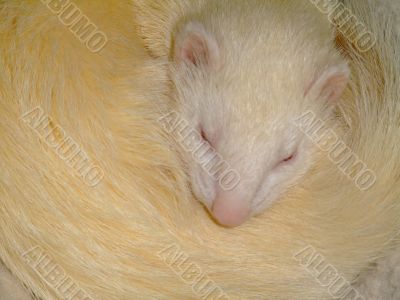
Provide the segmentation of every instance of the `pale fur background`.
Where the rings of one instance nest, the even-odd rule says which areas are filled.
[[[390,251],[382,258],[369,265],[369,269],[361,274],[359,279],[355,286],[365,297],[367,299],[375,300],[400,299],[400,247],[396,247],[391,251]],[[378,14],[379,19],[393,18],[394,27],[398,34],[400,34],[400,1],[384,0],[375,1],[379,7]],[[396,44],[397,55],[397,59],[399,59],[400,53],[400,45]],[[399,95],[397,92],[396,98],[399,102]],[[394,238],[399,239],[400,237],[396,235]]]
[[[26,300],[32,299],[31,295],[29,293],[14,276],[13,277],[5,267],[0,265],[0,299],[9,300],[23,300],[28,299]]]
[[[89,52],[40,1],[0,1],[0,170],[0,257],[11,272],[39,297],[46,299],[59,299],[58,295],[26,263],[21,256],[24,251],[38,245],[56,261],[74,281],[95,299],[195,299],[196,295],[156,254],[171,243],[179,245],[197,265],[233,299],[331,299],[326,290],[292,258],[294,253],[309,245],[314,246],[348,281],[355,281],[362,272],[372,272],[379,281],[388,277],[380,271],[397,259],[396,255],[385,264],[385,257],[399,245],[400,239],[395,237],[400,228],[400,184],[399,125],[400,121],[398,36],[393,32],[390,18],[373,18],[377,2],[370,0],[346,1],[379,38],[377,47],[362,55],[345,45],[352,62],[353,77],[342,103],[342,133],[345,140],[378,176],[378,182],[367,192],[361,192],[324,156],[305,182],[270,210],[237,229],[224,229],[214,223],[201,206],[191,197],[182,163],[173,143],[157,123],[159,106],[170,105],[165,95],[167,81],[163,60],[162,29],[178,10],[173,1],[76,1],[77,5],[109,36],[110,42],[98,55]],[[20,116],[38,104],[76,140],[105,171],[106,176],[101,184],[95,188],[88,187],[20,120]],[[370,290],[370,279],[358,285],[373,298],[383,289]],[[153,50],[150,57],[144,49],[138,33],[146,37],[146,46]],[[376,269],[370,263],[383,260]],[[142,26],[134,27],[135,20],[140,20]],[[361,9],[368,4],[372,9]]]

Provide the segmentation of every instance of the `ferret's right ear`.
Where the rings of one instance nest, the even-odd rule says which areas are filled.
[[[309,94],[314,93],[315,95],[330,101],[336,101],[340,98],[346,87],[348,83],[350,76],[350,69],[346,63],[342,63],[328,68],[317,77],[307,89],[305,95]]]
[[[188,22],[181,30],[176,37],[175,42],[175,60],[179,63],[184,63],[195,66],[204,66],[213,69],[217,69],[220,65],[220,48],[214,36],[208,32],[200,22]]]

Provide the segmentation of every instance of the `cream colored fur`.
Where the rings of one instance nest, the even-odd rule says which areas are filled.
[[[21,256],[23,252],[38,245],[83,289],[95,299],[196,299],[196,294],[156,254],[171,244],[178,244],[190,258],[232,299],[331,299],[326,289],[318,284],[293,258],[294,253],[309,245],[313,246],[351,282],[376,258],[381,257],[400,242],[399,238],[391,239],[400,229],[400,194],[399,141],[400,135],[399,64],[397,35],[392,34],[389,20],[372,18],[375,1],[356,0],[346,1],[379,37],[379,44],[371,51],[361,55],[345,44],[353,69],[352,83],[345,94],[342,106],[345,118],[337,117],[343,128],[342,136],[377,175],[378,181],[368,192],[360,192],[323,154],[319,165],[298,188],[272,208],[238,229],[225,229],[215,224],[201,206],[190,195],[184,168],[174,145],[157,123],[159,106],[171,104],[165,96],[167,80],[162,56],[166,53],[161,27],[178,12],[171,1],[137,1],[142,13],[138,19],[143,26],[137,26],[152,51],[150,56],[145,52],[134,25],[139,9],[130,1],[76,1],[77,5],[108,35],[110,42],[98,55],[89,52],[40,1],[24,1],[11,0],[0,2],[0,202],[0,257],[17,278],[42,299],[59,299],[59,295],[37,275]],[[97,188],[88,187],[20,119],[21,115],[38,104],[76,140],[105,171],[105,178]]]
[[[16,278],[12,276],[9,272],[4,266],[0,265],[0,299],[11,300],[27,300],[32,299],[30,294],[29,293],[21,284]]]

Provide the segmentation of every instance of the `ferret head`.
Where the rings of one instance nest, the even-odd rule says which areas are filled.
[[[192,188],[195,194],[220,224],[230,227],[239,226],[251,216],[258,214],[275,202],[292,186],[298,183],[312,165],[316,146],[297,128],[295,121],[307,111],[312,111],[318,118],[325,120],[331,116],[333,103],[337,101],[345,87],[349,76],[348,67],[334,48],[331,33],[324,41],[322,32],[315,33],[318,37],[305,42],[293,32],[287,31],[281,36],[277,27],[268,34],[255,34],[251,31],[235,32],[234,28],[226,34],[217,28],[207,27],[205,23],[191,21],[182,25],[177,32],[174,41],[171,72],[173,87],[182,116],[198,134],[203,143],[202,147],[187,154]]]

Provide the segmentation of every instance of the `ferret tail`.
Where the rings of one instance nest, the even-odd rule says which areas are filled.
[[[379,139],[393,139],[399,136],[400,117],[400,6],[396,0],[343,0],[330,15],[331,20],[335,23],[338,34],[337,43],[349,59],[352,70],[352,78],[349,89],[350,96],[346,99],[355,99],[350,103],[343,103],[343,111],[348,111],[347,119],[353,133],[366,141],[379,141]]]
[[[348,132],[347,137],[351,148],[376,176],[376,182],[367,192],[363,194],[362,201],[367,207],[372,207],[379,212],[374,216],[374,220],[386,220],[388,231],[393,231],[392,246],[400,245],[400,221],[398,217],[400,213],[400,204],[399,200],[400,190],[400,49],[400,5],[396,4],[397,0],[345,0],[340,3],[346,9],[341,13],[349,15],[347,23],[339,18],[335,20],[338,33],[337,38],[337,44],[348,58],[352,73],[350,83],[341,103],[342,116],[346,121]],[[374,240],[379,241],[378,232]]]

